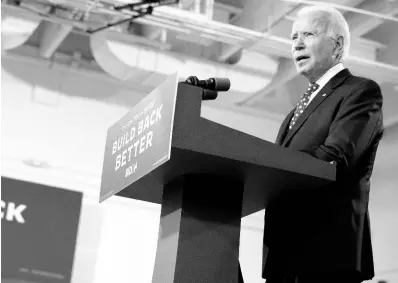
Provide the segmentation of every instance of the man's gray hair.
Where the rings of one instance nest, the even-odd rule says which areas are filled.
[[[350,33],[348,24],[341,12],[336,9],[332,7],[321,5],[316,5],[312,6],[307,6],[299,10],[297,14],[298,18],[304,14],[311,13],[318,13],[322,16],[322,21],[326,23],[326,35],[336,40],[340,36],[344,37],[343,52],[340,56],[340,61],[344,60],[348,56],[350,45]]]

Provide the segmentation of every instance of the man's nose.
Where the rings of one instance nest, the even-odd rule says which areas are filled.
[[[303,38],[302,36],[298,36],[294,42],[293,43],[293,51],[299,51],[304,49],[305,48],[305,44],[304,43]]]
[[[302,40],[298,39],[297,40],[294,44],[293,42],[293,50],[295,51],[299,51],[304,49],[305,47],[304,42]]]

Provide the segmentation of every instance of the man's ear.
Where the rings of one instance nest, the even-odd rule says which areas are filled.
[[[339,35],[335,41],[334,55],[337,56],[342,56],[343,52],[344,43],[344,39],[343,36]],[[339,59],[341,59],[340,57]]]

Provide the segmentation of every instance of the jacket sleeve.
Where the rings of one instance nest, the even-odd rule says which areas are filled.
[[[350,166],[354,160],[358,158],[369,144],[374,136],[382,133],[382,108],[383,98],[378,84],[371,80],[366,80],[354,91],[346,96],[342,102],[334,120],[330,126],[328,135],[323,145],[320,145],[303,151],[317,158],[329,162],[333,161],[337,162],[337,168],[346,168]]]

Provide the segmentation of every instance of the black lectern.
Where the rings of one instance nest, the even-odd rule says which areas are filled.
[[[335,166],[311,157],[303,153],[295,152],[211,121],[201,117],[202,89],[181,83],[178,85],[173,124],[170,159],[116,194],[120,196],[161,204],[161,217],[158,244],[153,279],[153,283],[238,283],[238,267],[240,226],[241,218],[262,209],[282,192],[304,186],[311,187],[324,185],[335,180]]]

